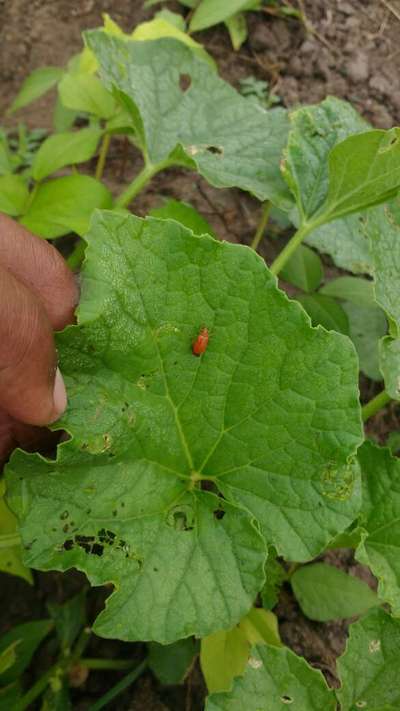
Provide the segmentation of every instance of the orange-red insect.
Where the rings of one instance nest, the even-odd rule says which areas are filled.
[[[206,350],[208,345],[209,337],[209,333],[207,327],[202,327],[197,337],[192,344],[192,351],[193,355],[198,356],[202,355]]]

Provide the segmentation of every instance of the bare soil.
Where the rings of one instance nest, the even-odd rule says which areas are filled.
[[[400,123],[400,49],[398,39],[400,28],[400,0],[304,0],[308,29],[298,21],[276,18],[265,12],[249,13],[249,38],[239,52],[233,52],[226,32],[221,26],[199,34],[197,38],[217,60],[222,76],[238,88],[240,79],[250,75],[268,81],[287,107],[319,101],[330,94],[349,100],[376,127],[386,128]],[[24,77],[38,66],[63,64],[81,48],[81,31],[102,24],[101,14],[107,12],[126,30],[153,15],[154,8],[144,11],[141,0],[0,0],[0,123],[10,126],[16,120],[4,115]],[[190,202],[201,212],[221,238],[244,244],[250,243],[260,216],[260,205],[249,196],[235,190],[215,190],[200,178],[181,170],[172,170],[156,177],[145,193],[138,198],[131,208],[141,216],[167,196]],[[326,624],[314,623],[303,616],[289,588],[285,586],[276,609],[284,642],[324,672],[330,684],[337,685],[335,660],[344,649],[348,622]],[[36,573],[34,587],[4,574],[0,576],[0,633],[17,623],[46,616],[46,603],[51,600],[62,602],[84,585],[84,576],[71,571],[67,575]],[[183,687],[162,688],[148,672],[110,708],[143,711],[194,711],[203,708],[205,688],[197,665]],[[112,143],[106,177],[110,189],[117,195],[139,169],[141,160],[135,149],[121,138]],[[73,692],[73,709],[83,711],[118,680],[119,674],[92,672],[83,686]],[[144,647],[94,638],[88,656],[142,658]],[[17,115],[32,128],[50,128],[54,95],[48,95]],[[383,443],[388,432],[399,427],[399,413],[394,405],[368,423],[368,433]],[[367,570],[355,562],[351,551],[343,550],[327,554],[327,561],[363,578],[374,588],[374,581]],[[27,676],[31,683],[53,660],[51,646],[44,644]],[[93,618],[103,603],[104,591],[92,590],[89,594],[89,615]],[[265,240],[259,250],[268,262],[279,248],[273,240]],[[363,379],[362,393],[367,400],[375,393],[377,387]],[[177,2],[168,2],[169,9],[180,9]]]

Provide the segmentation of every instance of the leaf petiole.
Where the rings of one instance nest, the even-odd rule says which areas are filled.
[[[391,397],[383,390],[362,407],[362,419],[364,422],[366,421],[382,409],[391,401]]]
[[[147,657],[134,669],[130,672],[107,692],[106,694],[99,699],[94,704],[89,707],[88,711],[99,711],[126,689],[142,674],[146,667],[148,662]]]
[[[256,251],[264,235],[266,226],[267,226],[272,205],[270,201],[266,201],[263,205],[261,218],[257,227],[255,235],[251,243],[250,247]]]
[[[286,263],[302,242],[306,236],[312,232],[316,228],[317,224],[315,223],[303,223],[302,225],[291,238],[284,248],[273,262],[269,268],[274,275],[278,275]]]
[[[95,177],[97,180],[101,180],[103,175],[106,160],[110,144],[111,138],[111,134],[105,133],[103,137],[96,167]]]
[[[157,173],[174,164],[170,159],[167,159],[156,164],[152,164],[150,163],[146,164],[124,192],[117,198],[113,206],[121,208],[127,207],[130,203],[138,194],[150,181]]]

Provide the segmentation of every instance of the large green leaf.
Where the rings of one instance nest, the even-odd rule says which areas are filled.
[[[290,116],[292,124],[283,171],[284,175],[296,199],[301,224],[318,226],[386,201],[395,196],[400,187],[400,129],[395,128],[388,131],[378,130],[368,130],[368,126],[350,105],[337,99],[329,98],[319,105],[300,109]]]
[[[61,133],[51,136],[44,141],[35,156],[32,166],[32,175],[35,180],[41,181],[47,176],[65,166],[79,163],[87,161],[95,154],[98,143],[102,134],[102,130],[97,127],[88,127],[78,131]]]
[[[379,355],[380,367],[385,383],[385,389],[389,396],[394,400],[400,400],[400,339],[387,336],[380,341]]]
[[[126,41],[99,31],[85,33],[86,41],[100,62],[102,78],[108,88],[115,88],[124,95],[127,106],[144,133],[147,159],[151,164],[157,165],[169,160],[173,163],[172,152],[180,145],[186,153],[186,164],[192,164],[209,182],[218,187],[236,186],[254,193],[261,201],[270,198],[279,204],[291,205],[291,198],[280,173],[279,165],[282,152],[287,140],[288,125],[286,113],[283,109],[267,111],[249,102],[226,83],[204,62],[196,58],[190,49],[178,41],[170,38],[144,42]]]
[[[374,290],[377,301],[391,319],[397,324],[400,334],[400,292],[399,288],[400,268],[400,201],[396,200],[388,204],[370,211],[366,214],[366,225],[368,232],[370,251],[373,261]]]
[[[266,545],[257,528],[291,559],[307,559],[318,553],[334,535],[352,522],[359,508],[357,469],[350,459],[362,438],[357,382],[357,360],[351,342],[338,334],[312,328],[304,311],[279,291],[263,260],[247,248],[194,235],[176,222],[97,212],[89,236],[78,325],[58,337],[61,368],[67,383],[70,406],[60,425],[74,436],[59,448],[57,462],[16,452],[8,469],[12,506],[20,516],[27,561],[39,568],[82,568],[96,585],[112,581],[117,589],[96,623],[96,631],[106,636],[167,642],[192,634],[203,635],[232,626],[246,613],[263,582]],[[193,356],[191,343],[203,326],[209,329],[209,345],[202,357]]]
[[[323,253],[328,253],[338,267],[357,274],[371,274],[373,270],[373,261],[371,256],[365,223],[365,215],[359,214],[352,214],[345,217],[323,225],[306,237],[305,242]]]
[[[358,548],[356,553],[358,560],[370,567],[373,573],[378,579],[378,593],[380,598],[391,605],[396,615],[400,615],[400,460],[393,457],[388,449],[382,449],[367,441],[359,450],[359,459],[361,466],[363,478],[363,504],[360,519],[360,524],[364,531],[363,539]]]
[[[295,196],[300,214],[307,219],[313,216],[324,203],[328,191],[329,181],[329,169],[328,160],[331,149],[352,134],[368,131],[369,126],[349,103],[333,97],[329,97],[319,104],[301,108],[290,114],[290,131],[285,160],[283,168],[284,175]]]
[[[380,341],[387,331],[387,324],[385,316],[382,310],[375,305],[369,306],[363,306],[349,302],[344,302],[341,304],[347,316],[349,324],[349,335],[355,345],[359,358],[360,366],[360,370],[373,380],[382,381],[382,366],[380,352]]]
[[[111,207],[112,197],[103,184],[88,176],[82,175],[72,175],[51,180],[40,185],[35,193],[29,208],[20,221],[26,227],[34,233],[42,237],[50,239],[58,237],[73,231],[82,236],[88,229],[90,218],[95,208],[106,208]]]
[[[350,626],[350,634],[345,652],[339,659],[337,663],[338,671],[342,686],[336,693],[341,705],[342,711],[356,711],[361,708],[370,711],[396,711],[400,706],[399,663],[400,635],[400,623],[392,618],[382,610],[373,610],[366,616]]]
[[[389,200],[395,196],[400,187],[400,128],[394,128],[388,131],[374,130],[358,135],[350,136],[332,149],[329,156],[329,186],[325,203],[318,211],[319,215],[327,222]]]
[[[295,571],[290,580],[294,593],[304,614],[311,619],[325,622],[331,620],[347,618],[364,613],[373,606],[379,605],[379,601],[376,595],[367,584],[358,578],[347,574],[342,570],[324,563],[314,563],[314,564],[302,567]]]
[[[15,111],[27,105],[40,97],[53,87],[61,78],[63,74],[63,68],[50,67],[42,67],[35,70],[25,79],[17,96],[10,107],[10,111]]]
[[[208,697],[206,704],[206,711],[256,711],[267,709],[273,711],[277,711],[288,706],[299,711],[333,711],[336,707],[336,701],[332,691],[328,688],[321,672],[310,667],[304,659],[296,655],[287,648],[273,647],[268,645],[254,648],[253,652],[248,661],[247,668],[245,675],[236,679],[232,691],[214,694]]]

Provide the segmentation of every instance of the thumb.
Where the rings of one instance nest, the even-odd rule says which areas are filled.
[[[65,388],[61,374],[57,366],[57,358],[51,325],[43,305],[35,295],[9,272],[0,268],[0,406],[14,418],[27,424],[44,425],[55,421],[63,412],[67,403]]]

